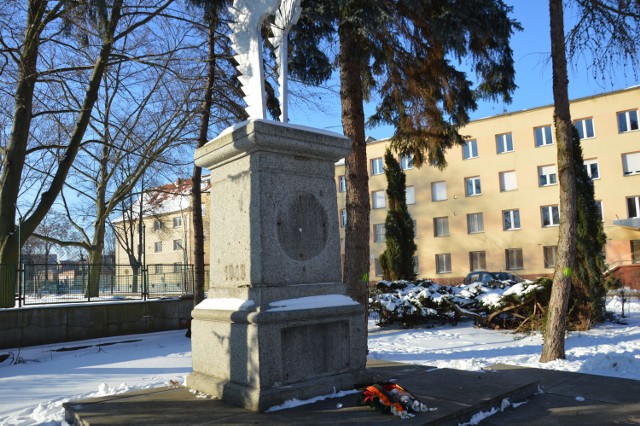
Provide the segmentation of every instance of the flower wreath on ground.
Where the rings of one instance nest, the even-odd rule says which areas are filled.
[[[398,384],[391,382],[379,382],[365,387],[360,387],[362,394],[362,403],[376,409],[380,409],[384,412],[389,412],[403,419],[408,419],[414,417],[416,413],[434,411],[438,408],[430,408],[418,400],[409,392]]]

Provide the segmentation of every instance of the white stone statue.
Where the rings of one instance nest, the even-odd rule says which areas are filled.
[[[297,21],[301,11],[300,0],[235,0],[230,10],[234,19],[230,26],[232,33],[230,37],[233,48],[236,52],[235,58],[240,76],[238,77],[245,95],[244,99],[247,104],[246,110],[250,118],[266,119],[266,98],[264,84],[264,78],[261,27],[266,16],[275,15],[275,19],[271,27],[273,35],[269,40],[276,52],[276,62],[278,74],[279,96],[281,111],[280,120],[286,123],[288,119],[287,60],[287,36],[291,28]]]

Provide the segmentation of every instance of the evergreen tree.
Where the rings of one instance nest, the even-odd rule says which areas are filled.
[[[604,259],[601,253],[606,241],[599,209],[595,201],[594,185],[583,164],[583,156],[579,137],[575,128],[573,134],[574,156],[574,166],[576,173],[577,210],[576,243],[576,264],[574,278],[572,286],[572,306],[570,310],[573,327],[582,330],[588,329],[592,323],[601,320],[605,311],[605,299],[606,293],[603,274],[606,269]]]
[[[387,192],[389,207],[385,222],[386,250],[380,255],[380,263],[383,273],[383,278],[387,280],[411,280],[415,278],[415,266],[413,257],[417,247],[414,241],[415,233],[413,221],[409,213],[406,202],[406,177],[399,164],[388,148],[385,154],[385,173],[387,180]]]
[[[444,150],[465,141],[457,130],[469,121],[468,113],[476,108],[476,100],[483,98],[501,98],[508,103],[515,86],[512,52],[509,46],[510,35],[520,26],[508,17],[511,10],[502,0],[476,0],[472,2],[419,0],[392,0],[383,2],[366,0],[344,0],[329,2],[322,0],[303,0],[302,27],[292,33],[293,50],[299,47],[331,46],[335,41],[335,27],[338,35],[339,48],[337,62],[340,72],[340,90],[343,132],[352,142],[352,152],[345,160],[347,191],[347,215],[344,278],[349,296],[366,305],[369,292],[361,280],[369,272],[369,215],[370,209],[366,149],[364,103],[374,91],[381,99],[371,124],[392,124],[396,130],[392,140],[394,149],[413,154],[417,164],[428,162],[444,167]],[[316,50],[304,51],[306,56],[293,56],[299,65],[307,59],[315,64],[332,62],[327,55],[332,49]],[[452,59],[468,60],[479,84],[475,87],[465,73],[452,65]]]

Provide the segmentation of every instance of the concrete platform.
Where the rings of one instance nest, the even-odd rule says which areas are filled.
[[[374,360],[369,360],[368,367],[374,372],[376,381],[394,378],[423,402],[438,411],[419,414],[411,420],[403,420],[359,404],[357,394],[322,401],[290,409],[267,413],[256,413],[209,398],[200,398],[184,387],[151,389],[89,400],[73,401],[64,404],[67,422],[78,425],[149,424],[157,425],[252,424],[359,424],[373,425],[397,422],[408,425],[455,425],[466,422],[476,413],[498,407],[503,399],[528,402],[515,409],[509,408],[485,420],[480,424],[493,425],[517,424],[538,425],[579,425],[640,424],[640,381],[610,378],[591,375],[497,365],[487,372],[471,372],[449,369],[442,369]]]

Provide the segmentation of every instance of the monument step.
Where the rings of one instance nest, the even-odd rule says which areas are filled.
[[[375,410],[361,404],[359,394],[352,394],[339,398],[333,398],[274,412],[258,413],[234,406],[217,399],[203,398],[184,387],[150,389],[88,400],[72,401],[64,403],[66,422],[77,425],[138,424],[171,425],[230,424],[361,424],[373,425],[400,422],[407,425],[455,425],[468,421],[476,414],[500,407],[505,398],[513,403],[528,400],[538,391],[538,384],[527,376],[519,376],[512,371],[470,372],[374,360],[369,360],[368,367],[373,374],[375,382],[393,379],[428,406],[437,410],[418,414],[412,419],[402,420],[390,414]]]

